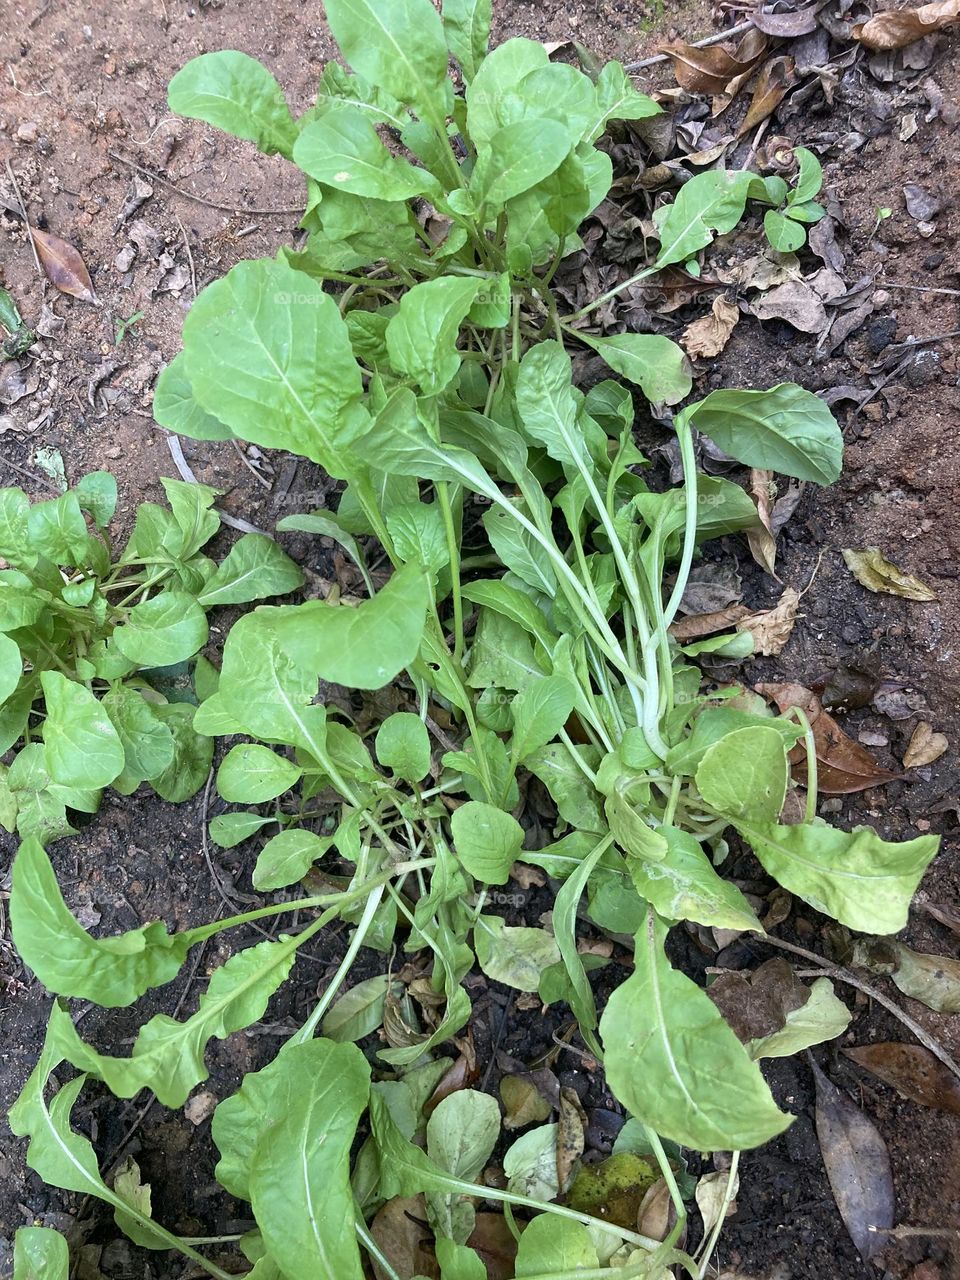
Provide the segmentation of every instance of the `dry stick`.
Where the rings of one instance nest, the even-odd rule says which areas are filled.
[[[880,276],[874,282],[878,288],[894,288],[923,293],[929,293],[960,297],[960,289],[954,289],[945,287],[919,286],[893,281]]]
[[[5,163],[6,171],[14,191],[19,206],[19,210],[25,226],[38,273],[41,279],[45,278],[34,240],[33,232],[14,172],[8,159]]]
[[[724,31],[716,33],[698,41],[692,42],[689,47],[698,49],[712,46],[720,43],[732,37],[746,33],[754,27],[752,20],[748,20]],[[624,70],[631,74],[655,65],[663,63],[669,60],[670,54],[658,54],[624,66]]]
[[[195,263],[187,234],[183,224],[178,214],[173,213],[181,233],[186,251],[190,268],[192,292],[195,299],[197,296],[197,289]]]
[[[166,187],[180,197],[213,209],[238,214],[261,216],[303,214],[303,207],[280,209],[255,209],[242,206],[236,206],[218,203],[183,190],[155,171],[147,168],[115,152],[108,151],[108,156]]]
[[[39,474],[32,472],[6,456],[0,455],[0,463],[11,467],[26,478],[44,486],[60,496],[61,490],[47,478]]]
[[[939,1059],[956,1077],[960,1080],[960,1067],[939,1042],[893,1001],[843,967],[834,965],[824,957],[797,945],[768,934],[758,941],[798,955],[819,966],[825,974],[854,987],[876,1001],[911,1031],[918,1041]]]

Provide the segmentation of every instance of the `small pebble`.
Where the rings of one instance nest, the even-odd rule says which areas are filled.
[[[17,127],[16,136],[17,140],[28,144],[32,144],[36,142],[39,134],[39,127],[37,123],[33,121],[25,121]]]

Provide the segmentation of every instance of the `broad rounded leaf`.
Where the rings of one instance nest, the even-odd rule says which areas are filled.
[[[290,829],[282,832],[272,838],[260,852],[252,876],[253,886],[261,891],[269,891],[285,887],[301,880],[311,866],[323,856],[330,847],[332,840],[301,829]]]
[[[329,109],[303,129],[294,147],[294,160],[308,175],[326,186],[360,196],[389,201],[404,201],[437,189],[437,182],[429,172],[391,154],[380,138],[371,122],[361,111],[346,106]]]
[[[817,396],[792,383],[782,383],[766,391],[725,389],[712,392],[702,401],[684,410],[683,415],[690,426],[708,435],[720,448],[746,466],[771,470],[822,485],[830,484],[840,476],[844,443],[839,428],[827,405]]]
[[[406,782],[419,782],[429,772],[431,755],[429,734],[421,718],[412,712],[397,712],[386,718],[377,733],[375,743],[377,758],[384,767],[392,770]]]
[[[41,1227],[21,1227],[16,1230],[14,1245],[14,1280],[69,1280],[69,1250],[66,1238],[54,1229]]]
[[[23,672],[23,662],[18,645],[13,639],[5,634],[0,633],[0,706],[4,703],[16,689]]]
[[[100,701],[84,686],[58,672],[44,671],[40,676],[46,705],[46,716],[43,726],[46,766],[52,781],[66,787],[96,790],[110,784],[124,768],[124,749],[118,734]]]
[[[186,355],[181,351],[160,373],[154,388],[153,411],[155,421],[170,431],[195,439],[214,440],[234,438],[230,428],[200,406],[195,397],[186,372]]]
[[[657,831],[667,842],[667,854],[659,862],[644,858],[629,858],[630,874],[637,892],[664,918],[672,921],[691,920],[708,927],[762,932],[762,927],[746,898],[736,886],[720,877],[695,839],[688,833],[673,827],[663,826]]]
[[[654,334],[630,333],[601,338],[581,333],[579,337],[596,351],[610,368],[640,387],[648,401],[673,405],[688,396],[692,386],[692,376],[689,361],[681,348],[665,336]]]
[[[201,55],[185,65],[172,79],[168,88],[168,100],[171,110],[181,115],[205,121],[234,136],[252,141],[267,154],[280,152],[290,158],[297,135],[297,128],[280,87],[273,75],[257,60],[240,51],[224,50]]]
[[[696,771],[696,785],[706,804],[731,819],[743,817],[759,821],[776,821],[782,809],[789,780],[789,768],[783,735],[774,728],[757,726],[738,729],[726,735],[707,749]]]
[[[504,884],[508,880],[510,867],[519,856],[524,837],[523,829],[512,815],[487,803],[470,801],[454,811],[450,821],[457,857],[470,874],[484,884]]]
[[[524,1277],[574,1273],[579,1270],[596,1271],[600,1265],[596,1247],[587,1228],[579,1223],[548,1213],[543,1213],[533,1218],[527,1225],[520,1237],[517,1254],[515,1274],[518,1280]]]
[[[416,285],[405,293],[395,314],[387,325],[386,339],[392,365],[397,371],[413,377],[427,395],[436,395],[447,386],[459,370],[462,359],[456,348],[459,330],[483,283],[479,278],[449,276]]]
[[[386,973],[357,983],[334,1003],[323,1020],[321,1030],[325,1037],[338,1043],[355,1042],[378,1029],[383,1019],[383,1012],[390,979]]]
[[[506,926],[501,917],[483,914],[478,917],[474,930],[474,941],[478,963],[488,977],[522,991],[532,992],[537,991],[543,971],[561,960],[561,955],[554,937],[543,929]]]
[[[269,748],[258,744],[238,744],[229,751],[220,766],[217,776],[217,789],[222,798],[229,802],[255,804],[273,799],[292,787],[300,778],[302,771],[297,766]]]
[[[205,609],[217,605],[242,603],[288,593],[297,589],[304,583],[303,572],[273,539],[264,534],[250,533],[241,537],[215,572],[207,581],[197,600]]]
[[[665,1137],[700,1151],[737,1150],[760,1145],[785,1129],[793,1119],[778,1109],[759,1070],[706,993],[691,980],[672,967],[663,949],[668,926],[650,909],[645,926],[636,935],[634,973],[610,996],[600,1024],[607,1081],[619,1100],[630,1112]]]
[[[166,591],[133,607],[127,616],[127,621],[113,631],[113,642],[122,655],[141,668],[172,666],[194,656],[208,639],[208,626],[203,610],[192,596],[182,591]]]
[[[496,207],[536,185],[555,171],[570,151],[574,141],[566,127],[555,120],[533,118],[522,120],[498,130],[480,152],[470,180],[470,191],[479,204],[486,204]]]

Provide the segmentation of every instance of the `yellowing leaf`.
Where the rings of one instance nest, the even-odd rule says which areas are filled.
[[[878,548],[859,550],[844,549],[842,554],[849,569],[861,584],[872,592],[896,595],[908,599],[925,602],[937,600],[937,593],[913,575],[902,570],[884,557]]]

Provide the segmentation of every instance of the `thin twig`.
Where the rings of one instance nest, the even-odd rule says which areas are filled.
[[[703,39],[691,43],[689,47],[699,49],[713,46],[733,37],[741,35],[754,28],[753,22],[748,20],[724,31],[716,33]],[[657,54],[642,60],[624,65],[624,70],[631,74],[665,62],[669,60],[670,54]]]
[[[760,143],[765,133],[771,122],[772,117],[770,115],[760,123],[755,133],[745,160],[740,167],[742,171],[746,171],[750,166],[753,161],[758,149]]]
[[[49,489],[59,496],[61,492],[58,486],[42,475],[32,472],[24,467],[5,456],[0,456],[0,462],[11,467],[24,477]]]
[[[874,282],[878,288],[895,288],[908,291],[937,294],[960,297],[960,289],[954,289],[945,287],[925,286],[918,286],[889,280],[879,275]]]
[[[260,484],[267,489],[271,490],[271,483],[256,468],[247,457],[236,438],[232,438],[231,443],[234,447],[237,454],[243,464]]]
[[[302,206],[295,208],[275,209],[253,209],[243,206],[236,206],[218,203],[184,190],[171,182],[160,174],[112,151],[107,151],[109,157],[129,167],[154,181],[158,182],[180,197],[216,210],[238,214],[263,216],[303,214]]]
[[[758,941],[800,956],[819,966],[825,976],[832,977],[859,990],[881,1005],[911,1031],[918,1041],[939,1059],[956,1077],[960,1080],[960,1067],[936,1038],[929,1033],[895,1003],[875,988],[864,982],[847,969],[833,964],[824,957],[797,945],[768,934]]]
[[[7,174],[13,188],[27,233],[38,274],[42,280],[46,277],[41,265],[27,211],[13,170],[9,160],[6,160],[5,165]]]
[[[197,298],[197,288],[195,264],[191,248],[187,234],[183,224],[178,214],[173,213],[176,220],[182,236],[188,259],[190,270],[193,297]]]

